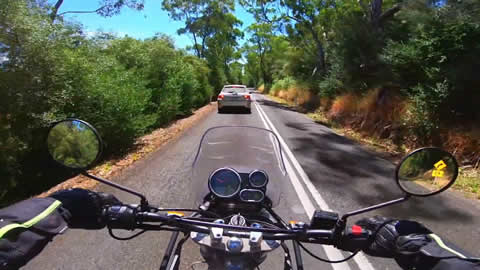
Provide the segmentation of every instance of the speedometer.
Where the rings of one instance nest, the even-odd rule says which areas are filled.
[[[268,182],[268,178],[267,174],[263,171],[259,170],[254,170],[256,171],[251,172],[249,176],[249,182],[251,186],[257,188],[261,188],[266,186]]]
[[[241,178],[239,174],[234,170],[230,168],[222,168],[215,171],[210,175],[209,182],[209,188],[212,193],[219,197],[224,198],[229,198],[237,195],[241,187]]]

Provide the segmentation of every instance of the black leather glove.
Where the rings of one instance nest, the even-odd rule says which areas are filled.
[[[369,246],[363,249],[364,252],[372,256],[391,258],[396,258],[399,254],[406,253],[417,252],[425,243],[419,239],[423,236],[431,233],[431,231],[418,222],[403,220],[396,220],[378,216],[359,220],[356,224],[363,228],[371,231],[374,238]]]
[[[115,205],[121,205],[122,203],[116,198],[113,195],[101,192],[95,192],[83,189],[76,188],[74,189],[62,190],[54,193],[50,197],[54,198],[62,202],[62,207],[67,210],[63,215],[70,228],[95,229],[100,229],[105,227],[105,223],[102,219],[102,212],[104,207]]]
[[[443,240],[421,224],[417,222],[405,220],[397,220],[376,216],[376,217],[359,220],[356,224],[372,232],[373,238],[369,246],[362,250],[369,255],[381,257],[394,258],[399,265],[404,269],[474,269],[470,264],[475,265],[479,263],[479,259],[473,258],[450,243]],[[444,267],[441,265],[455,265],[455,267]]]

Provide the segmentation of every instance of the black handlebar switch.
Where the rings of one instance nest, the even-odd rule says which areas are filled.
[[[131,230],[135,229],[136,221],[136,210],[132,208],[125,205],[118,205],[112,206],[104,210],[104,217],[106,221],[108,227],[114,229],[126,229]]]
[[[336,246],[343,250],[353,252],[367,248],[370,243],[371,232],[357,225],[353,225],[353,226],[346,229],[342,237],[340,243]]]
[[[318,210],[316,210],[313,215],[311,221],[310,225],[310,229],[321,229],[330,230],[334,228],[339,218],[339,217],[338,213],[326,211]]]

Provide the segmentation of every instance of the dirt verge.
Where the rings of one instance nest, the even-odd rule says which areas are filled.
[[[119,174],[126,168],[157,150],[166,144],[177,138],[196,123],[205,117],[217,107],[213,103],[211,103],[197,110],[189,117],[175,121],[166,127],[157,129],[152,132],[137,139],[131,152],[119,158],[108,160],[90,170],[89,173],[100,177],[109,178]],[[45,197],[54,192],[62,189],[75,188],[93,189],[99,182],[81,175],[78,175],[59,184],[53,187],[47,191],[40,194],[36,197]]]

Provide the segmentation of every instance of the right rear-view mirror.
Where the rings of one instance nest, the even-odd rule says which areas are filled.
[[[414,151],[405,157],[397,167],[396,172],[396,178],[398,186],[406,193],[415,196],[420,196],[422,197],[434,195],[448,189],[456,180],[458,173],[458,166],[454,157],[449,153],[439,148],[430,147],[426,148],[422,148]]]

